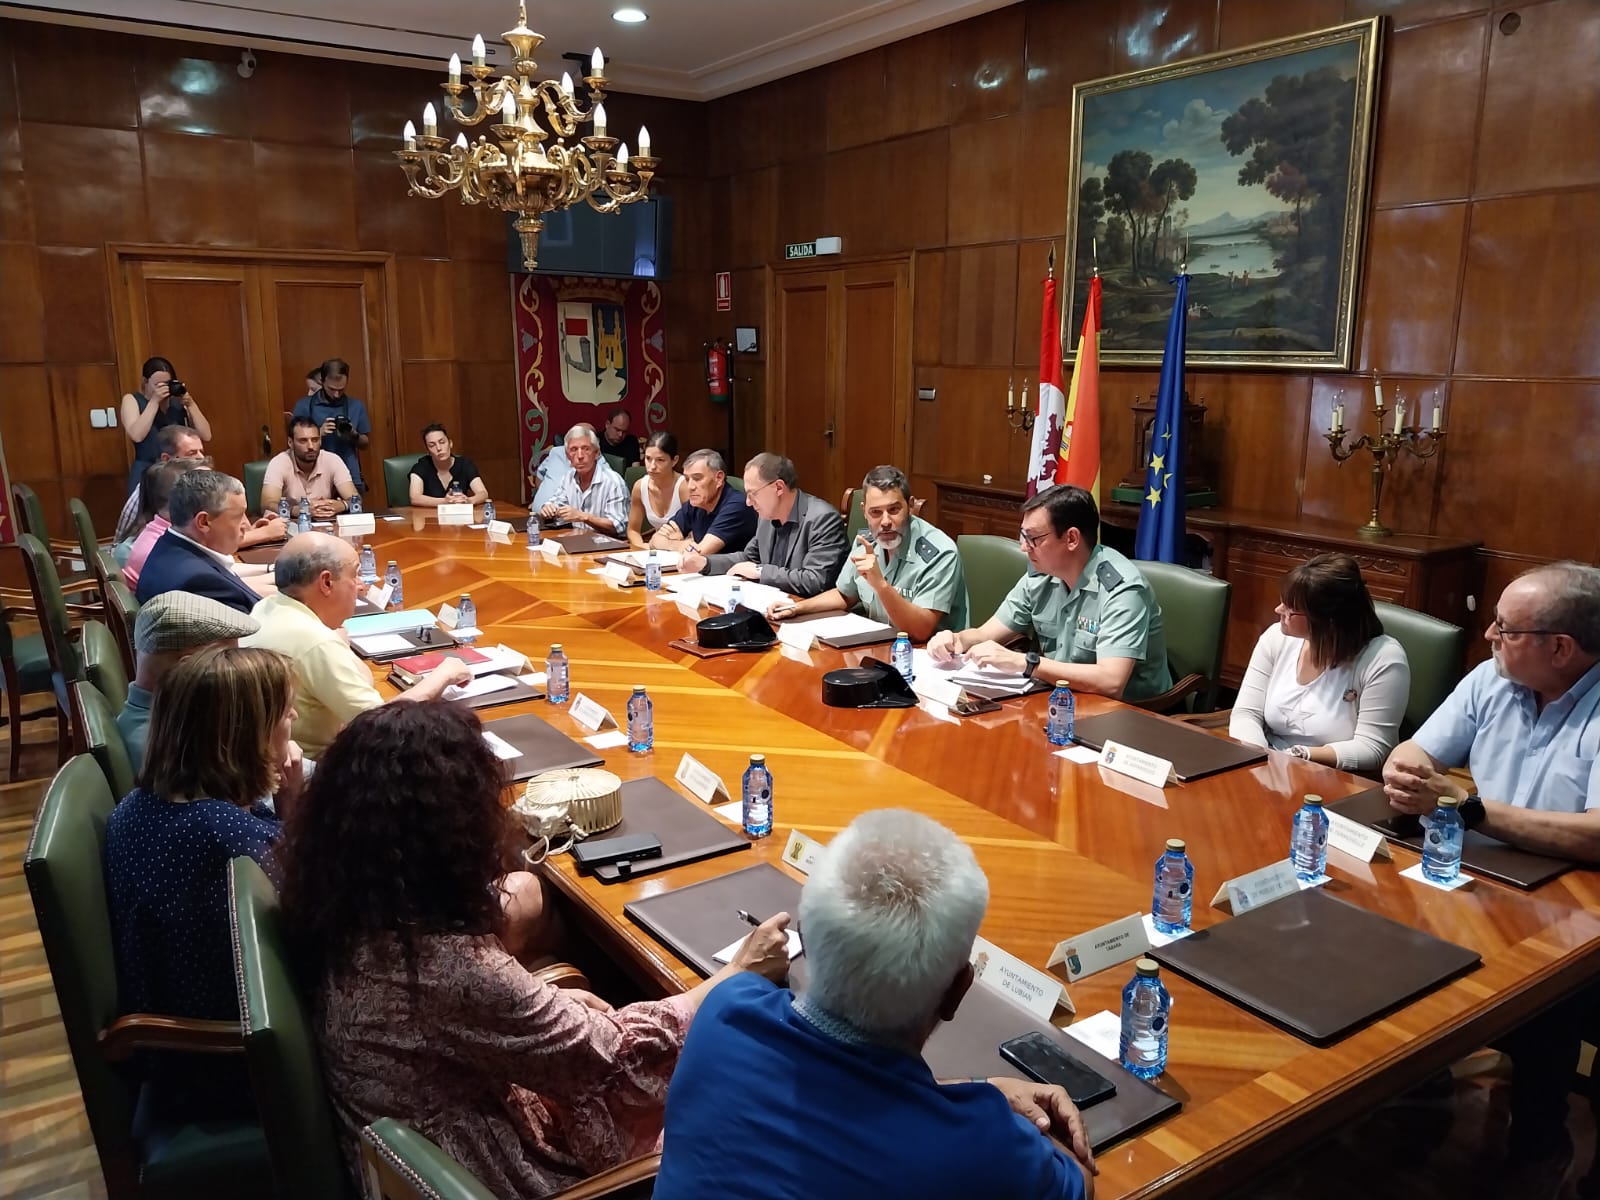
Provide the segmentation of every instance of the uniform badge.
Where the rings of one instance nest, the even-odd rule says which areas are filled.
[[[1097,568],[1097,579],[1103,591],[1110,591],[1123,584],[1123,577],[1110,562],[1102,561]]]
[[[938,551],[926,537],[919,537],[914,545],[915,552],[924,563],[932,563],[938,556]]]

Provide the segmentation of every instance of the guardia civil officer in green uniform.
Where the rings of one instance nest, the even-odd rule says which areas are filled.
[[[903,472],[892,466],[879,466],[868,473],[862,483],[863,511],[870,537],[858,536],[832,590],[798,602],[782,601],[768,608],[768,618],[781,620],[807,615],[853,611],[907,633],[913,642],[924,642],[938,630],[961,629],[968,623],[967,591],[961,562],[954,541],[934,526],[911,513],[910,483]]]
[[[964,655],[968,661],[1026,674],[1052,684],[1064,681],[1074,690],[1136,701],[1161,693],[1172,685],[1159,603],[1136,565],[1118,552],[1097,544],[1098,510],[1091,493],[1072,485],[1057,485],[1035,495],[1022,506],[1020,543],[1038,575],[1024,576],[1004,599],[994,616],[979,628],[936,634],[927,647],[936,663]],[[1026,636],[1039,648],[1013,651],[1004,644]]]

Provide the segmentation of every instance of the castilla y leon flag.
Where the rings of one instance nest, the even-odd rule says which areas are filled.
[[[1098,344],[1101,326],[1102,285],[1097,273],[1091,280],[1070,390],[1066,398],[1064,423],[1054,477],[1055,484],[1074,484],[1087,490],[1098,499],[1100,475],[1100,423],[1098,389]]]
[[[1067,411],[1061,384],[1062,360],[1060,342],[1060,323],[1053,270],[1054,251],[1052,247],[1051,267],[1044,284],[1038,400],[1038,408],[1033,427],[1026,491],[1029,498],[1058,480],[1058,458]]]

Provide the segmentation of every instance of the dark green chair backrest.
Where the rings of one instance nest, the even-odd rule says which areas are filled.
[[[1408,738],[1439,706],[1461,679],[1467,635],[1464,629],[1435,617],[1391,603],[1376,601],[1374,607],[1386,633],[1397,640],[1406,652],[1410,670],[1410,693],[1400,732],[1401,738]]]
[[[411,471],[421,456],[412,454],[384,458],[383,463],[383,472],[387,507],[392,508],[410,506],[410,483]]]
[[[1161,608],[1169,662],[1175,683],[1189,675],[1202,675],[1207,684],[1195,697],[1193,712],[1213,712],[1221,666],[1231,592],[1230,583],[1183,565],[1141,560],[1136,565],[1149,583]]]
[[[73,641],[65,603],[54,562],[44,542],[31,532],[18,535],[17,543],[23,554],[24,562],[52,669],[68,684],[85,678],[82,657],[77,646]]]
[[[234,934],[234,967],[245,1042],[245,1055],[280,1196],[304,1200],[352,1200],[351,1186],[336,1138],[334,1119],[325,1089],[308,1004],[295,979],[277,895],[265,874],[252,859],[234,858],[229,869],[230,908]]]
[[[973,628],[983,625],[992,617],[1009,591],[1026,572],[1028,564],[1025,553],[1015,539],[983,534],[961,534],[956,540],[968,591],[969,619]]]
[[[14,483],[12,487],[14,506],[13,520],[20,532],[32,534],[48,545],[50,537],[41,500],[35,490],[23,483]]]
[[[95,572],[99,546],[91,515],[81,499],[74,497],[69,500],[69,508],[86,571]]]
[[[127,697],[129,678],[123,661],[122,650],[110,628],[104,623],[97,620],[85,621],[80,631],[81,645],[86,680],[97,688],[116,711],[120,710]]]
[[[624,481],[629,491],[630,497],[635,483],[648,473],[643,463],[635,463],[627,468],[624,474]]]
[[[850,488],[850,500],[846,520],[847,543],[854,549],[854,538],[866,528],[866,521],[864,513],[864,487]]]
[[[80,682],[72,685],[75,720],[80,721],[82,749],[91,755],[104,774],[113,796],[121,798],[128,795],[136,785],[136,773],[120,730],[116,723],[117,710],[97,686],[89,682]]]
[[[382,1118],[361,1130],[362,1160],[368,1195],[375,1200],[495,1200],[494,1196],[474,1175],[425,1136],[405,1123],[389,1118]]]
[[[117,642],[126,675],[130,680],[136,672],[136,655],[133,642],[133,636],[139,605],[138,601],[119,575],[107,577],[104,587],[107,622]]]
[[[107,1060],[100,1048],[100,1034],[119,1014],[118,987],[103,863],[104,831],[115,800],[102,769],[91,756],[82,753],[68,760],[51,782],[41,804],[23,866],[94,1142],[108,1177],[133,1170],[134,1147],[131,1130],[137,1091],[131,1079]]]
[[[243,464],[242,479],[245,491],[248,514],[258,517],[261,513],[261,496],[268,467],[272,459],[250,461]]]
[[[602,451],[603,457],[617,474],[622,475],[626,469],[625,463],[622,456]]]
[[[741,474],[730,472],[726,474],[726,484],[742,494],[745,490],[744,482]]]

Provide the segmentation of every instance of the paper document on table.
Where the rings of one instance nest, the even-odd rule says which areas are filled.
[[[925,649],[913,648],[913,691],[920,696],[949,708],[955,705],[960,695],[961,687],[953,678],[953,664],[946,666],[936,664]]]
[[[630,551],[610,554],[609,558],[613,561],[620,561],[642,570],[646,567],[650,551]],[[675,570],[680,566],[681,554],[675,551],[656,551],[656,561],[663,571]]]
[[[472,673],[476,676],[482,676],[509,670],[519,672],[523,671],[528,664],[527,658],[521,653],[503,644],[499,644],[491,648],[474,648],[484,656],[483,661],[469,664]]]
[[[725,964],[731,962],[733,957],[749,935],[745,935],[717,952],[714,957],[717,962]],[[786,949],[788,958],[792,960],[802,951],[802,945],[800,935],[793,929],[786,929]]]
[[[508,676],[490,674],[476,677],[464,684],[447,687],[441,697],[449,701],[474,698],[518,686],[516,680]]]
[[[1030,677],[1017,673],[963,661],[951,675],[952,679],[964,689],[989,698],[1020,695],[1033,688],[1034,682]]]
[[[500,760],[509,760],[522,757],[522,752],[505,740],[489,730],[482,730],[482,737]]]
[[[805,621],[802,627],[814,637],[820,639],[854,637],[858,635],[893,631],[893,627],[850,612],[843,615]]]
[[[369,636],[351,637],[352,646],[362,653],[369,656],[409,651],[413,648],[413,643],[405,637],[398,634],[382,634]]]
[[[682,598],[691,600],[698,604],[708,604],[714,608],[726,610],[733,583],[739,582],[742,607],[764,614],[771,605],[789,600],[787,594],[775,587],[748,580],[735,580],[726,575],[711,577],[693,575],[681,576],[664,582],[664,586]]]

